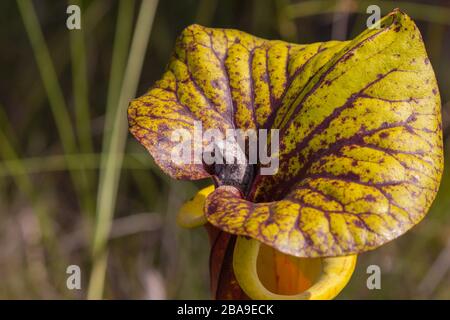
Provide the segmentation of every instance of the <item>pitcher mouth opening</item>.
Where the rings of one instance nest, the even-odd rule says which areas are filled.
[[[285,254],[269,246],[262,244],[256,240],[238,236],[236,241],[233,258],[233,268],[237,281],[246,294],[253,299],[280,299],[301,300],[324,299],[333,299],[345,287],[353,273],[356,263],[356,255],[325,258],[301,258]]]
[[[295,295],[306,291],[317,281],[322,271],[322,260],[319,258],[300,258],[285,254],[265,244],[260,244],[259,252],[257,258],[257,274],[263,286],[272,293],[283,295]]]

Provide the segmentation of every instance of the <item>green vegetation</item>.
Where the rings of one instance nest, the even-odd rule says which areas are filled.
[[[365,29],[367,1],[290,1],[286,0],[212,1],[208,0],[168,1],[145,0],[141,1],[68,1],[82,8],[82,30],[68,31],[65,24],[67,2],[17,0],[0,2],[0,12],[2,49],[0,53],[0,222],[0,298],[209,298],[208,247],[205,230],[186,231],[175,225],[175,216],[180,205],[208,182],[183,182],[171,180],[159,170],[145,150],[127,133],[125,111],[129,100],[145,92],[152,83],[161,76],[177,36],[184,27],[195,22],[210,27],[236,28],[264,38],[306,43],[329,40],[334,35],[350,39]],[[339,298],[450,298],[450,174],[446,168],[438,196],[427,218],[407,234],[375,251],[360,255],[354,276]],[[450,47],[450,7],[433,5],[428,1],[368,1],[381,6],[383,15],[398,6],[410,15],[418,24],[437,77],[441,94],[445,151],[448,156],[450,113]],[[82,291],[66,289],[66,267],[72,264],[80,265],[82,272]],[[366,268],[372,264],[380,265],[382,272],[382,291],[366,289]]]

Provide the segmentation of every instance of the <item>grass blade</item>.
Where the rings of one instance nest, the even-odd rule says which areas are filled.
[[[81,152],[86,153],[91,153],[93,150],[91,135],[90,120],[91,122],[88,89],[88,80],[86,56],[86,51],[84,33],[84,29],[82,28],[79,30],[72,30],[69,32],[70,38],[70,44],[72,64],[73,90],[77,134],[79,138],[80,148]],[[70,1],[70,4],[81,6],[81,0],[77,0],[75,1]]]
[[[88,291],[88,299],[98,299],[102,298],[104,289],[104,284],[107,262],[107,251],[106,244],[112,221],[115,205],[115,201],[117,193],[126,142],[127,130],[126,109],[130,100],[135,96],[140,75],[157,5],[157,0],[143,0],[140,9],[131,46],[118,103],[117,112],[115,113],[110,142],[102,148],[106,157],[105,166],[100,172],[100,178],[97,205],[97,212],[93,248],[93,264]]]
[[[46,44],[32,3],[28,0],[18,0],[17,4],[25,26],[26,31],[30,40],[35,57],[48,98],[65,154],[69,155],[77,152],[77,147],[74,135],[74,131],[58,79]],[[88,183],[85,170],[78,173],[71,172],[71,176],[77,193],[81,202],[82,211],[88,213],[94,211],[90,206],[91,201],[88,199],[93,196],[89,192]],[[68,157],[67,161],[71,161]]]

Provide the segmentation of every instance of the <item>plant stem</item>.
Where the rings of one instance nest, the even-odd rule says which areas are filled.
[[[70,44],[72,64],[73,93],[75,110],[77,135],[78,134],[81,152],[85,153],[89,153],[93,151],[91,136],[89,103],[88,82],[85,41],[84,34],[84,29],[82,28],[79,30],[73,30],[69,32],[70,38]],[[81,0],[71,0],[69,3],[81,6]]]
[[[91,118],[90,113],[88,86],[88,80],[86,56],[86,51],[84,33],[84,29],[83,27],[79,30],[72,30],[69,32],[70,36],[70,44],[72,64],[72,75],[75,116],[76,129],[79,142],[80,150],[83,153],[93,153],[93,145],[91,137],[91,131],[90,122]],[[85,207],[87,210],[90,218],[92,216],[95,210],[94,199],[91,188],[93,179],[93,175],[88,172],[82,172],[86,180],[86,188],[84,196],[88,196],[85,200]],[[74,1],[68,1],[72,4],[81,6],[81,0],[76,0]]]
[[[118,103],[117,111],[115,113],[110,142],[102,148],[106,156],[105,167],[100,170],[100,178],[97,203],[97,212],[93,248],[93,264],[88,291],[88,299],[101,299],[103,295],[108,253],[106,245],[111,226],[120,176],[126,142],[127,132],[126,110],[129,102],[135,95],[144,59],[157,5],[157,0],[143,0],[140,9],[130,50]]]
[[[127,60],[127,56],[129,52],[129,42],[131,37],[134,8],[134,0],[132,1],[122,1],[119,3],[117,27],[115,35],[111,66],[106,108],[105,121],[103,131],[103,146],[109,145],[111,137],[111,134],[118,106],[119,96],[122,84],[123,76]],[[106,153],[104,158],[103,163],[106,159]]]

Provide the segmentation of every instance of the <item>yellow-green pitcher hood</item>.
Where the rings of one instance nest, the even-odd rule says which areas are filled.
[[[256,175],[251,184],[250,192],[244,195],[235,187],[219,186],[207,196],[204,211],[207,221],[225,232],[249,237],[287,254],[299,257],[328,257],[354,254],[373,249],[403,234],[421,220],[427,212],[437,192],[443,167],[440,101],[436,80],[419,31],[413,21],[398,9],[381,19],[380,29],[368,29],[351,41],[333,41],[304,45],[261,39],[236,30],[206,28],[198,25],[193,25],[185,29],[177,41],[174,53],[162,78],[145,95],[132,101],[128,111],[130,131],[146,147],[163,171],[177,179],[199,179],[214,176],[202,163],[176,164],[170,158],[174,142],[170,139],[173,129],[181,128],[194,132],[194,121],[201,121],[204,129],[215,128],[224,131],[229,128],[252,129],[280,129],[279,168],[275,175]]]

